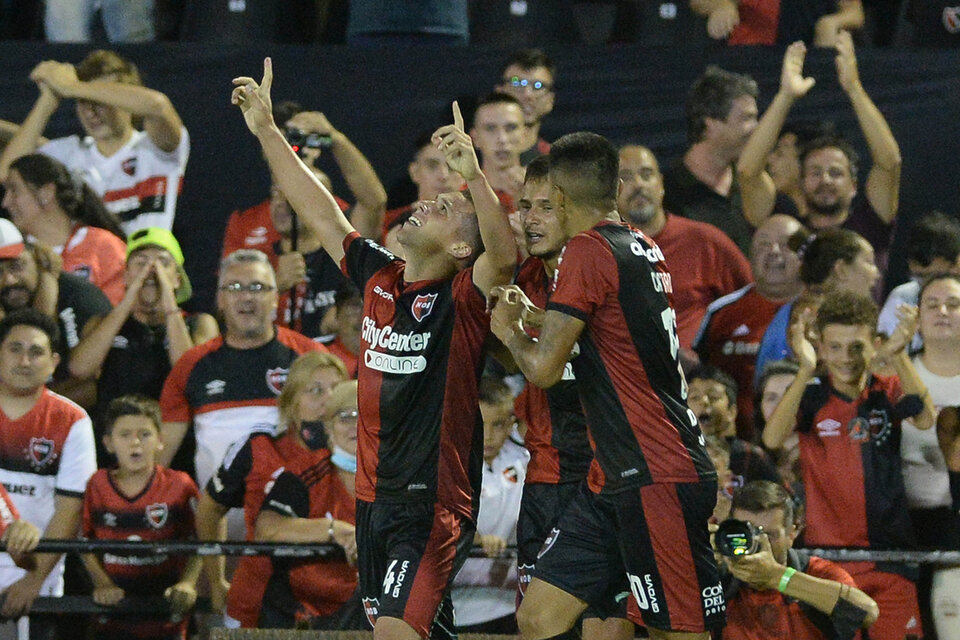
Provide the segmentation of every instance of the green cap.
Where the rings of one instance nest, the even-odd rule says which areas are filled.
[[[180,245],[172,233],[164,228],[154,227],[148,227],[134,232],[129,236],[127,244],[127,259],[133,252],[146,247],[154,246],[165,250],[171,254],[176,263],[181,282],[180,286],[175,291],[176,300],[179,305],[191,298],[192,294],[192,287],[188,277],[183,267],[184,259]]]

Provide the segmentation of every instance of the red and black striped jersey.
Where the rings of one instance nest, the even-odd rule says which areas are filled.
[[[871,376],[861,394],[855,398],[847,397],[834,389],[827,377],[813,379],[807,386],[801,399],[797,420],[806,507],[805,541],[808,545],[907,549],[915,545],[902,474],[900,451],[901,420],[920,413],[923,407],[921,399],[914,395],[903,395],[899,377]]]
[[[564,248],[547,309],[576,317],[586,324],[578,342],[580,354],[572,361],[591,437],[595,444],[595,459],[587,479],[593,492],[613,492],[654,483],[684,483],[716,478],[716,472],[706,452],[696,417],[686,404],[686,384],[678,360],[679,342],[676,332],[676,315],[669,301],[669,277],[660,248],[639,231],[622,224],[605,221],[573,237]]]
[[[158,466],[146,486],[137,496],[125,496],[117,486],[109,470],[100,468],[91,478],[84,495],[83,512],[83,535],[88,538],[102,540],[131,540],[158,541],[195,539],[195,512],[198,490],[192,479],[185,473]],[[118,587],[131,594],[144,595],[163,595],[166,588],[178,582],[189,556],[161,554],[123,556],[106,552],[102,557],[104,569]]]
[[[740,437],[751,441],[753,434],[754,383],[757,354],[766,329],[783,303],[771,300],[758,293],[753,283],[716,300],[708,306],[706,314],[693,343],[693,348],[703,362],[719,368],[732,376],[738,385],[737,412],[737,432]]]
[[[287,618],[291,628],[298,617],[326,616],[335,612],[352,596],[357,586],[357,571],[344,559],[326,561],[274,558],[274,571],[263,598],[275,613]],[[304,458],[295,468],[289,468],[276,478],[261,507],[291,518],[321,518],[328,516],[354,524],[356,520],[356,502],[344,485],[330,459],[330,452],[324,448]]]
[[[461,271],[454,278],[412,282],[404,282],[405,264],[379,245],[354,233],[344,240],[345,256],[341,267],[364,293],[360,362],[358,375],[359,395],[357,498],[369,502],[437,502],[466,517],[473,517],[482,471],[482,422],[479,410],[478,385],[484,362],[484,343],[489,334],[489,317],[485,309],[485,297],[472,283],[472,268]]]
[[[561,380],[546,391],[528,382],[515,401],[515,413],[527,426],[523,443],[531,454],[526,474],[526,483],[554,484],[581,481],[586,477],[593,458],[593,452],[587,433],[586,421],[580,401],[572,364],[567,363]],[[537,307],[546,309],[549,293],[550,281],[539,258],[529,257],[522,263],[514,281]]]
[[[204,486],[219,466],[228,447],[259,427],[276,425],[278,421],[276,402],[292,363],[300,354],[313,350],[326,350],[323,346],[300,334],[278,326],[275,337],[263,346],[251,349],[238,349],[228,346],[220,336],[189,350],[178,360],[165,382],[160,401],[164,422],[193,422],[196,441],[196,477],[199,485]]]
[[[293,461],[306,450],[298,445],[292,436],[275,437],[271,430],[266,432],[254,432],[246,440],[234,443],[228,450],[219,468],[206,486],[207,493],[216,502],[226,507],[243,508],[247,540],[253,541],[255,523],[265,496],[288,462]],[[261,603],[266,585],[272,573],[272,563],[268,556],[241,557],[233,575],[227,601],[227,614],[241,623],[243,628],[255,628],[258,623]]]

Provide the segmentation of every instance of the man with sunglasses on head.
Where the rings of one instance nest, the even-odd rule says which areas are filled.
[[[229,445],[245,437],[255,429],[278,424],[277,401],[291,363],[301,354],[311,350],[326,350],[321,345],[298,333],[273,324],[278,298],[275,275],[266,255],[256,250],[237,250],[221,262],[217,296],[217,308],[222,328],[221,336],[188,350],[176,363],[166,381],[160,399],[164,422],[162,432],[165,448],[161,453],[159,463],[167,467],[182,444],[192,420],[196,446],[194,458],[196,481],[204,487],[220,465]]]
[[[522,49],[510,55],[500,69],[501,82],[494,89],[512,96],[520,102],[524,115],[523,150],[520,157],[521,163],[525,166],[537,156],[549,153],[551,145],[539,135],[543,118],[553,112],[555,96],[554,91],[555,71],[554,62],[540,49]]]

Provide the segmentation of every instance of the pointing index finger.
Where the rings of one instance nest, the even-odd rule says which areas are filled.
[[[272,84],[273,75],[272,66],[272,60],[269,56],[264,59],[264,71],[261,86],[269,94]]]
[[[457,101],[455,100],[452,104],[452,108],[454,120],[454,124],[457,129],[461,131],[465,131],[463,118]]]

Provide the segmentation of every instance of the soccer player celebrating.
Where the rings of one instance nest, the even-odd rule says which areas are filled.
[[[585,487],[574,499],[541,550],[536,572],[517,615],[522,637],[536,640],[554,637],[570,628],[589,604],[601,608],[612,592],[632,591],[628,617],[647,626],[651,638],[709,638],[709,630],[723,623],[723,600],[706,524],[716,500],[716,473],[707,454],[696,417],[687,407],[685,383],[677,357],[679,348],[674,311],[669,303],[670,284],[660,249],[642,233],[621,223],[617,212],[618,154],[603,136],[584,132],[564,136],[551,148],[549,178],[559,192],[560,216],[568,241],[560,260],[539,337],[535,342],[524,330],[522,317],[532,304],[516,286],[495,289],[490,295],[493,304],[492,329],[511,352],[527,379],[545,389],[560,381],[573,349],[580,349],[572,364],[596,454]]]
[[[377,640],[439,638],[453,634],[452,608],[447,606],[450,582],[473,539],[482,459],[478,385],[484,362],[483,345],[490,333],[484,293],[511,280],[517,250],[507,219],[481,170],[455,102],[454,124],[439,128],[432,137],[452,168],[463,176],[470,191],[441,194],[436,201],[421,202],[397,233],[408,260],[400,260],[371,240],[361,238],[342,213],[332,197],[299,160],[272,119],[270,100],[272,64],[266,59],[262,85],[247,77],[236,78],[232,101],[241,108],[249,130],[257,136],[272,172],[303,224],[315,229],[327,252],[364,293],[359,384],[358,463],[356,483],[360,586],[366,612]]]

